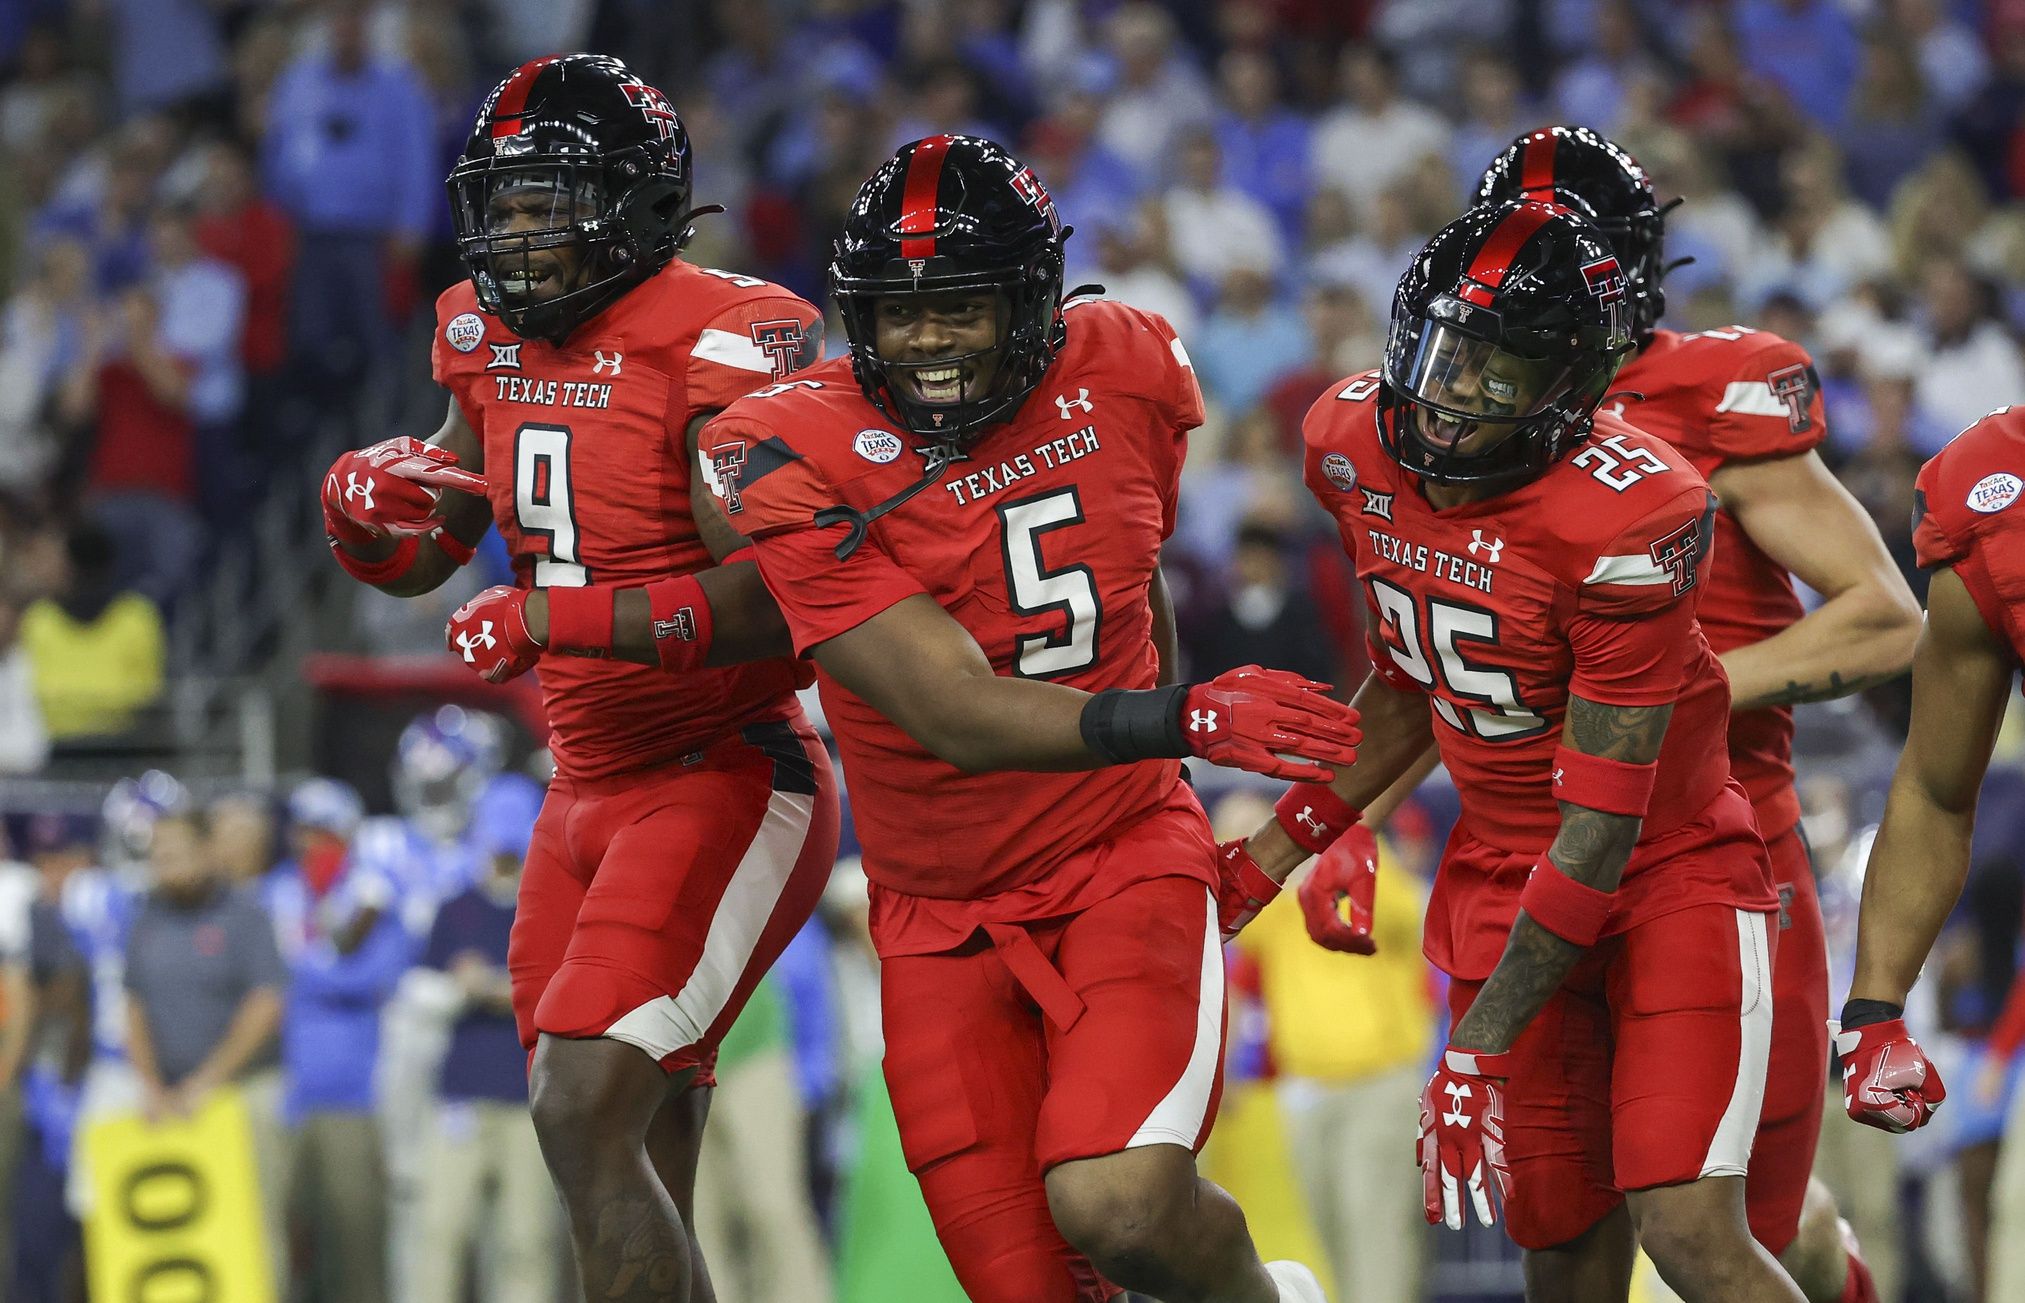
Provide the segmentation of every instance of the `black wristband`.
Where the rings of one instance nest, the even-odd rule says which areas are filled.
[[[1852,1030],[1864,1026],[1903,1018],[1903,1006],[1880,1000],[1862,999],[1849,999],[1843,1007],[1839,1021],[1843,1030]]]
[[[1110,689],[1093,694],[1082,710],[1079,723],[1081,736],[1088,749],[1111,765],[1150,759],[1184,757],[1190,754],[1179,719],[1190,684],[1179,684],[1150,690]]]

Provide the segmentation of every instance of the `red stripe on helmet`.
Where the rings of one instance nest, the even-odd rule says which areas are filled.
[[[1459,297],[1481,306],[1490,306],[1496,291],[1509,271],[1512,260],[1528,240],[1547,222],[1565,210],[1546,203],[1526,203],[1510,213],[1492,230],[1455,291]]]
[[[521,129],[519,120],[523,116],[529,95],[538,76],[548,66],[556,61],[557,56],[548,56],[525,63],[512,74],[502,88],[493,109],[490,136],[496,140],[518,135]]]
[[[1548,192],[1543,198],[1551,200],[1555,189],[1555,155],[1559,139],[1549,132],[1539,132],[1527,138],[1521,149],[1522,170],[1521,189],[1530,198],[1542,191]]]
[[[936,225],[940,179],[951,140],[946,134],[923,139],[916,145],[909,161],[904,184],[901,217],[896,228],[901,235],[921,238],[902,238],[901,257],[909,259],[925,259],[935,255],[934,229]]]

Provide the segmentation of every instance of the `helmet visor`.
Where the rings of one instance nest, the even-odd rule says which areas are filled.
[[[1567,359],[1526,358],[1489,341],[1462,333],[1444,323],[1419,323],[1418,339],[1397,340],[1403,347],[1389,348],[1392,387],[1413,403],[1417,433],[1432,447],[1468,457],[1486,451],[1519,426],[1549,410],[1569,389],[1573,371]]]

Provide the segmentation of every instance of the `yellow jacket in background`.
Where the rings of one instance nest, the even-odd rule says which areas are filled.
[[[1261,912],[1235,943],[1258,964],[1272,1057],[1280,1074],[1326,1081],[1353,1081],[1424,1060],[1430,1052],[1436,1014],[1429,992],[1429,968],[1420,950],[1425,893],[1382,844],[1374,907],[1375,956],[1357,956],[1325,950],[1309,939],[1294,889],[1290,887]]]

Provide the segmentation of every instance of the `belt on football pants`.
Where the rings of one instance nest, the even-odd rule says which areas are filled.
[[[1008,970],[1058,1030],[1067,1031],[1082,1015],[1086,1006],[1059,972],[1041,952],[1025,929],[1012,924],[986,923],[981,925]]]

